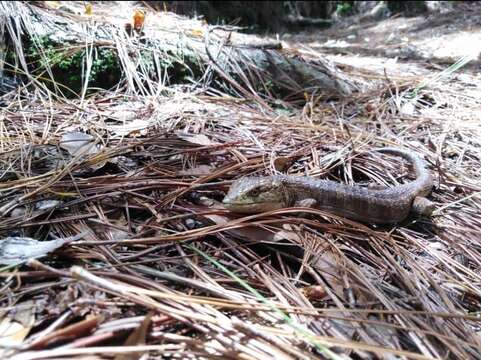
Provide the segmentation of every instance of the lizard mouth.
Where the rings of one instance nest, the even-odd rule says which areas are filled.
[[[269,201],[266,201],[238,202],[227,200],[224,199],[222,202],[223,205],[233,207],[240,207],[253,206],[269,204],[275,204]]]
[[[242,202],[228,201],[224,200],[221,202],[225,205],[240,206],[250,206],[256,204],[263,204],[268,202]]]
[[[262,202],[238,203],[230,201],[222,201],[224,207],[230,210],[235,212],[250,213],[256,213],[273,210],[277,209],[282,207],[282,204],[278,204],[270,202]]]

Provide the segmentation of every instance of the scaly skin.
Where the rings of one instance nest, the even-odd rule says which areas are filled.
[[[380,190],[373,190],[357,186],[350,186],[327,180],[319,180],[315,178],[280,175],[261,177],[245,177],[234,182],[223,201],[224,207],[234,212],[247,213],[257,213],[295,206],[311,207],[330,212],[350,219],[368,223],[389,224],[398,223],[407,218],[410,212],[428,216],[433,212],[433,204],[423,197],[430,193],[433,185],[432,177],[423,160],[410,151],[392,148],[382,148],[375,151],[397,155],[408,160],[412,163],[417,179],[409,183],[394,187]]]

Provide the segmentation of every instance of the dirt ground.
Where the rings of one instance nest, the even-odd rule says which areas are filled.
[[[363,22],[350,19],[327,30],[293,35],[287,35],[282,39],[288,44],[295,47],[300,44],[305,47],[336,55],[331,55],[332,60],[350,65],[379,71],[386,67],[387,75],[419,75],[423,73],[423,68],[430,72],[434,68],[438,70],[464,56],[470,56],[474,58],[470,66],[471,73],[477,74],[481,65],[481,4],[477,2],[468,3],[464,2],[446,13],[431,14],[415,17],[405,17],[399,16],[379,21]]]

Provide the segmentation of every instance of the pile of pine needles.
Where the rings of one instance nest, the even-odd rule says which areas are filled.
[[[57,358],[134,359],[148,353],[151,357],[259,359],[364,358],[480,358],[479,313],[481,302],[481,171],[480,97],[464,91],[455,78],[424,83],[356,75],[358,81],[368,85],[367,90],[332,102],[306,94],[304,105],[263,95],[262,102],[243,98],[229,82],[201,87],[175,86],[145,82],[143,69],[125,65],[122,83],[114,89],[67,99],[35,80],[3,96],[0,111],[0,237],[28,237],[43,241],[86,233],[84,237],[43,257],[16,267],[6,266],[0,273],[0,341],[5,355],[16,360]],[[412,218],[390,227],[362,224],[316,210],[299,218],[297,209],[289,208],[251,216],[231,214],[219,204],[232,181],[243,176],[281,173],[330,179],[349,184],[394,186],[411,179],[409,166],[395,157],[372,153],[368,150],[387,145],[411,149],[425,158],[435,178],[435,188],[430,198],[437,208],[431,219]],[[74,131],[90,134],[96,150],[83,156],[70,156],[60,146],[63,134]],[[13,327],[22,339],[18,343],[8,337]],[[149,85],[141,90],[132,78]],[[122,48],[118,55],[128,57],[128,48]],[[19,24],[6,22],[11,30]]]

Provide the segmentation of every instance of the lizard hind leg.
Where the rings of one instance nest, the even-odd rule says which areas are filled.
[[[420,196],[416,196],[412,204],[411,211],[415,214],[428,217],[432,214],[435,208],[435,204],[426,198]]]
[[[307,198],[307,199],[300,200],[295,202],[294,206],[297,207],[315,208],[317,204],[317,200],[311,198]],[[309,215],[309,213],[305,212],[300,212],[298,216],[303,218],[307,218]]]

